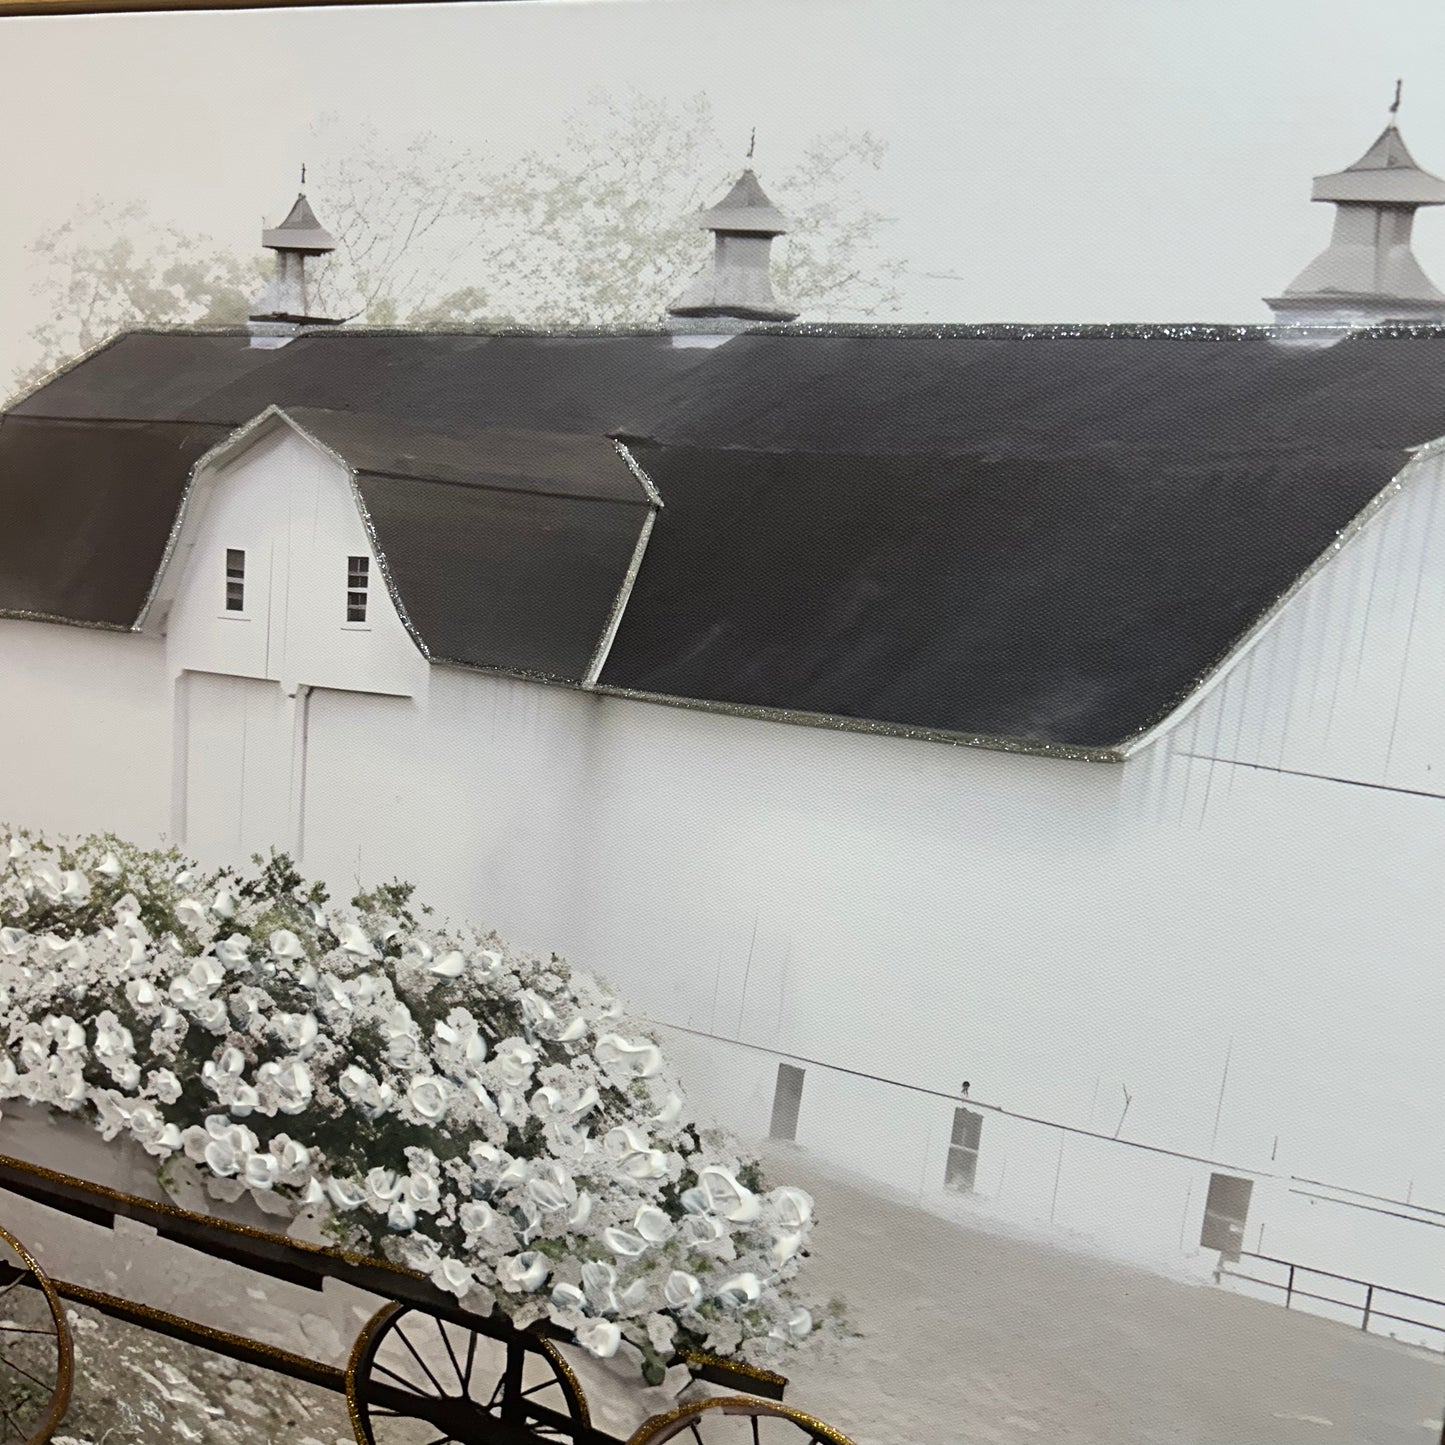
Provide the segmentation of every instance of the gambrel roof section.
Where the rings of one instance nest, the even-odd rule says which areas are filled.
[[[1388,487],[1415,447],[1445,435],[1445,330],[1421,327],[1359,333],[1333,346],[1279,345],[1267,327],[772,327],[710,349],[675,347],[661,334],[501,335],[327,332],[267,352],[233,336],[130,335],[29,396],[0,422],[0,611],[120,627],[135,625],[196,459],[249,419],[276,405],[347,459],[408,613],[433,658],[501,667],[667,702],[1070,756],[1116,758],[1199,691]],[[644,515],[652,534],[623,571],[636,578],[604,665],[579,666],[582,647]],[[485,577],[507,601],[504,618],[478,618]],[[617,437],[666,503],[661,509],[615,451]],[[507,467],[528,475],[527,487],[508,489]]]

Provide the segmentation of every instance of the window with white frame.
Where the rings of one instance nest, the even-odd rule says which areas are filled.
[[[981,1135],[982,1115],[967,1109],[955,1109],[945,1168],[945,1188],[960,1192],[972,1192],[975,1186]]]
[[[348,623],[364,623],[367,619],[367,610],[369,575],[369,558],[364,555],[348,557],[346,619]]]
[[[241,549],[227,549],[225,569],[225,609],[230,612],[244,612],[245,576],[245,551]]]

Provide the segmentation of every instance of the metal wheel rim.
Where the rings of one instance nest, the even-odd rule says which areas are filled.
[[[732,1396],[700,1400],[650,1418],[629,1438],[625,1445],[660,1445],[664,1442],[686,1438],[694,1445],[708,1445],[701,1425],[712,1413],[750,1417],[754,1444],[759,1441],[758,1421],[763,1418],[781,1419],[797,1427],[797,1445],[853,1445],[852,1441],[834,1427],[802,1411],[781,1403],[747,1396]]]
[[[477,1340],[487,1340],[508,1350],[520,1349],[527,1359],[544,1361],[551,1375],[519,1391],[523,1408],[541,1406],[570,1425],[588,1426],[589,1416],[585,1395],[570,1365],[551,1340],[521,1330],[508,1337],[474,1329],[461,1320],[446,1318],[395,1301],[379,1308],[355,1339],[346,1370],[346,1399],[353,1432],[358,1445],[386,1445],[373,1430],[373,1420],[395,1418],[431,1421],[431,1415],[422,1411],[412,1414],[393,1407],[395,1393],[410,1393],[414,1403],[425,1405],[445,1395],[452,1402],[465,1401],[465,1408],[454,1406],[475,1428],[455,1431],[451,1422],[432,1422],[444,1432],[426,1445],[472,1445],[487,1438],[487,1425],[501,1418],[506,1373],[485,1393],[486,1369],[477,1376],[482,1392],[471,1394]],[[443,1365],[440,1379],[426,1365],[403,1330],[403,1320],[409,1317],[434,1329],[445,1347],[449,1370]],[[384,1345],[398,1338],[426,1373],[430,1389],[415,1378],[393,1381],[372,1378],[396,1373],[376,1359]],[[525,1421],[539,1441],[570,1438],[571,1432],[558,1425]],[[443,1387],[450,1383],[463,1393],[455,1395]],[[535,1397],[556,1391],[552,1398],[538,1402]]]
[[[57,1353],[56,1382],[53,1388],[31,1375],[0,1354],[0,1361],[51,1391],[50,1401],[36,1428],[26,1439],[26,1445],[43,1445],[50,1440],[64,1417],[70,1400],[73,1381],[73,1342],[63,1306],[51,1282],[24,1246],[4,1228],[0,1226],[0,1240],[7,1244],[28,1271],[35,1287],[41,1291],[53,1326]],[[23,1273],[8,1284],[0,1286],[0,1297],[26,1283]]]

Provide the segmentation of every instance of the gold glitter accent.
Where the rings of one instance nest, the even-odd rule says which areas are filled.
[[[786,1376],[743,1361],[724,1358],[697,1351],[685,1351],[682,1356],[684,1363],[701,1368],[713,1366],[784,1389],[789,1382]]]
[[[373,1336],[397,1313],[405,1307],[393,1301],[378,1309],[355,1338],[345,1371],[345,1394],[349,1418],[357,1445],[370,1445],[355,1391],[355,1378],[363,1355],[369,1347]]]
[[[572,1367],[553,1340],[544,1337],[539,1340],[540,1352],[550,1360],[554,1367],[565,1380],[575,1397],[573,1402],[576,1416],[584,1426],[591,1426],[590,1407],[580,1381]]]
[[[315,1259],[333,1261],[359,1268],[379,1270],[414,1280],[425,1280],[424,1275],[378,1256],[362,1254],[341,1248],[318,1245],[267,1230],[192,1211],[171,1203],[149,1200],[5,1155],[0,1155],[0,1169],[11,1169],[121,1205],[120,1213],[144,1221],[147,1215],[182,1220],[243,1238],[260,1240]],[[63,1209],[63,1204],[49,1206]]]
[[[833,1427],[809,1414],[780,1403],[741,1396],[696,1401],[648,1419],[627,1441],[625,1445],[650,1445],[674,1438],[690,1427],[705,1412],[714,1410],[729,1414],[755,1417],[770,1416],[789,1420],[827,1445],[854,1445],[851,1440]]]
[[[36,1430],[29,1438],[27,1445],[43,1445],[49,1441],[65,1415],[70,1399],[73,1381],[73,1344],[70,1330],[55,1286],[21,1243],[4,1228],[0,1226],[0,1238],[9,1246],[30,1272],[45,1297],[56,1331],[57,1353],[57,1381],[47,1410]]]
[[[149,1323],[164,1332],[178,1335],[195,1343],[217,1347],[219,1352],[263,1357],[278,1372],[304,1379],[339,1392],[344,1388],[342,1371],[291,1351],[251,1338],[199,1323],[157,1308],[72,1283],[56,1281],[56,1290],[66,1298],[143,1325]]]

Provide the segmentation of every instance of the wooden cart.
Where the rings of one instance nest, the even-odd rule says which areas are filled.
[[[582,1385],[562,1349],[571,1336],[548,1323],[522,1330],[498,1313],[485,1316],[469,1311],[423,1276],[384,1261],[118,1191],[0,1154],[0,1188],[52,1210],[114,1230],[118,1218],[147,1226],[159,1239],[303,1288],[320,1291],[327,1280],[341,1281],[384,1301],[356,1337],[344,1368],[45,1273],[25,1247],[0,1227],[0,1445],[19,1440],[38,1445],[52,1437],[67,1410],[73,1370],[71,1340],[62,1301],[70,1300],[151,1330],[344,1395],[358,1445],[532,1445],[549,1440],[584,1445],[623,1445],[622,1441],[593,1425]],[[683,1358],[694,1378],[737,1393],[697,1400],[646,1419],[624,1445],[654,1445],[678,1439],[703,1445],[851,1445],[837,1429],[783,1403],[785,1377],[736,1362],[694,1355]]]

